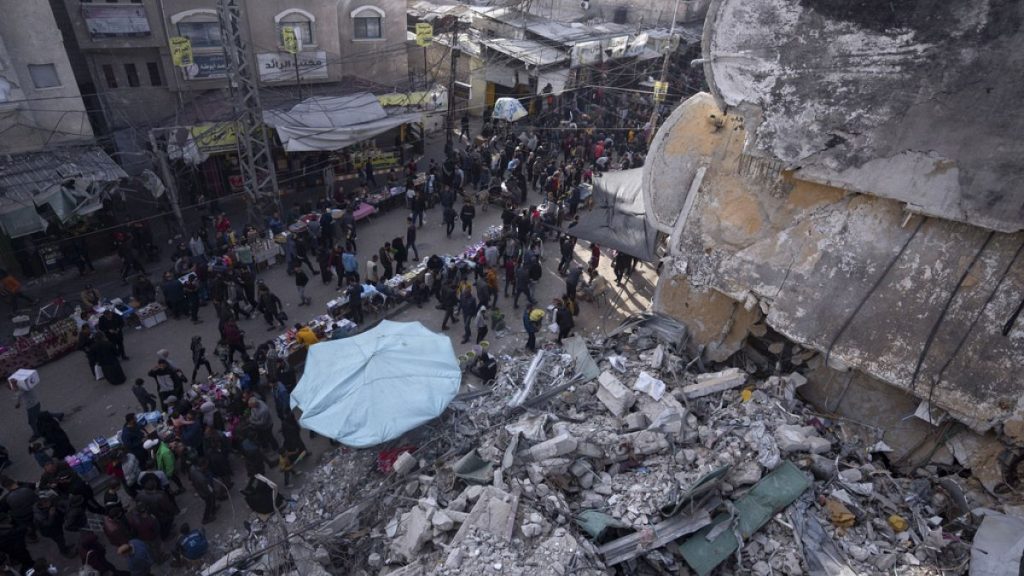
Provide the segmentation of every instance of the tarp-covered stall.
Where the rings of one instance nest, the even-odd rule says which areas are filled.
[[[597,243],[603,247],[623,252],[641,260],[650,262],[656,260],[657,232],[647,221],[645,214],[646,209],[642,191],[642,167],[630,170],[605,172],[595,175],[592,210],[580,213],[579,223],[567,231],[578,238]]]
[[[337,150],[376,136],[403,124],[421,121],[421,112],[393,114],[389,115],[375,95],[368,93],[358,93],[353,95],[333,97],[317,97],[306,99],[289,110],[268,110],[263,113],[265,123],[275,129],[287,152],[318,151],[328,151]]]
[[[370,447],[389,441],[441,414],[458,392],[461,381],[461,371],[449,338],[430,331],[418,322],[406,323],[384,321],[376,328],[346,339],[319,343],[309,349],[304,374],[291,395],[291,406],[302,410],[300,425],[351,447]]]

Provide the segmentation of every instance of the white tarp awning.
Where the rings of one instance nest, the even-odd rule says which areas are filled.
[[[287,111],[275,110],[265,111],[263,116],[266,124],[274,128],[288,152],[337,150],[375,136],[405,123],[418,122],[421,116],[419,112],[388,115],[376,96],[368,92],[346,96],[309,98]]]

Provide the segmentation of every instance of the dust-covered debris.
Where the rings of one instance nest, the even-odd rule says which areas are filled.
[[[440,419],[378,450],[337,450],[318,467],[287,507],[296,517],[291,536],[317,564],[333,574],[549,575],[707,573],[847,575],[887,572],[922,574],[963,571],[971,556],[971,540],[986,510],[998,509],[1014,517],[1024,510],[996,499],[953,458],[970,463],[971,438],[949,443],[947,464],[930,464],[905,477],[891,470],[883,438],[862,438],[801,402],[797,394],[807,381],[803,375],[749,373],[734,366],[714,366],[702,375],[681,349],[678,332],[634,321],[606,338],[577,339],[572,354],[547,349],[530,356],[505,356],[493,387],[461,395]],[[710,552],[706,543],[735,539],[734,553]],[[377,454],[387,447],[394,466],[376,469]]]

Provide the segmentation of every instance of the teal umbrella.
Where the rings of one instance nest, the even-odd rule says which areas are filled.
[[[303,410],[299,422],[303,427],[352,447],[370,447],[389,441],[440,415],[459,391],[461,371],[449,338],[430,331],[418,322],[406,323],[383,321],[376,328],[349,338],[319,343],[309,349],[304,374],[291,395],[291,406]]]

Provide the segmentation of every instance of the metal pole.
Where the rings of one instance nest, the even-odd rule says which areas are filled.
[[[428,60],[427,58],[427,46],[423,46],[423,52],[424,74],[424,91],[430,91],[429,84]]]
[[[293,60],[295,71],[296,84],[298,95],[298,99],[300,103],[302,100],[301,86],[299,66],[298,59],[298,51],[293,54]]]
[[[647,138],[647,142],[648,148],[653,139],[659,119],[660,102],[654,100],[652,115],[650,121],[650,131]],[[661,82],[667,82],[667,78],[670,58],[672,50],[668,49],[665,54],[662,65],[662,69],[660,79]],[[670,49],[676,25],[676,18],[680,0],[676,0],[670,29],[669,44]]]
[[[166,150],[159,148],[154,129],[149,130],[149,139],[155,155],[157,159],[158,167],[165,185],[168,198],[170,204],[181,234],[186,237],[186,229],[179,201],[176,181],[170,169],[166,154]]]

